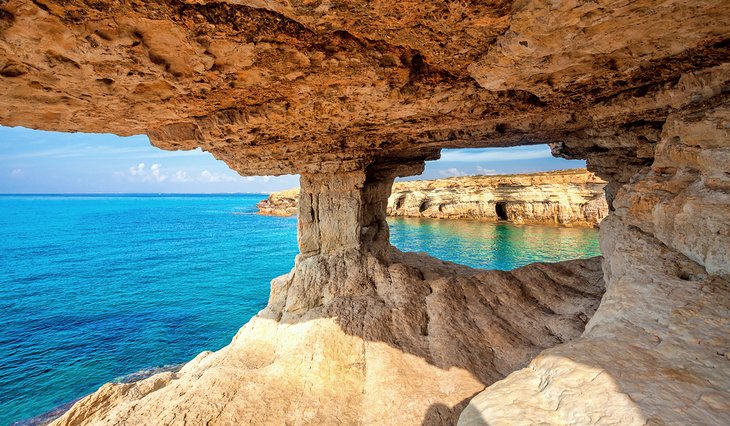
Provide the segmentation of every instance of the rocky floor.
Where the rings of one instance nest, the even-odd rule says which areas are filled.
[[[730,282],[706,273],[702,267],[686,257],[671,250],[650,235],[624,227],[616,217],[611,217],[602,226],[602,249],[606,257],[604,268],[609,285],[600,307],[580,338],[544,351],[525,368],[515,372],[478,395],[468,405],[460,419],[462,425],[604,424],[619,425],[727,425],[730,420],[730,347],[727,333],[730,326]]]
[[[534,264],[509,272],[476,270],[424,256],[393,251],[387,261],[348,250],[336,255],[313,256],[301,261],[289,275],[273,280],[270,304],[239,331],[229,346],[213,353],[202,353],[177,373],[163,373],[134,384],[108,384],[76,405],[54,424],[58,425],[167,424],[454,424],[469,400],[486,387],[527,364],[538,352],[578,337],[598,305],[604,290],[599,258],[551,264]]]

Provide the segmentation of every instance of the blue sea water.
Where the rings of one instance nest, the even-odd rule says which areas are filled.
[[[296,219],[256,215],[256,205],[263,195],[69,195],[63,196],[0,196],[0,421],[0,425],[32,417],[92,392],[102,384],[142,370],[183,363],[204,350],[216,350],[226,345],[238,329],[267,303],[270,279],[290,271],[296,252]],[[596,230],[545,226],[518,226],[471,221],[390,219],[392,243],[404,251],[424,251],[443,259],[482,268],[511,269],[535,261],[555,261],[599,255]]]

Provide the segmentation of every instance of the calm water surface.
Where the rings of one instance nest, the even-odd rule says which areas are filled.
[[[269,280],[290,270],[296,252],[296,218],[257,216],[255,204],[264,197],[260,195],[135,196],[0,196],[0,356],[0,425],[35,416],[89,393],[104,383],[147,368],[183,363],[204,350],[216,350],[227,344],[240,326],[267,304]],[[404,251],[424,251],[443,259],[482,268],[511,269],[535,261],[556,261],[598,255],[597,231],[591,229],[542,226],[516,226],[470,221],[391,219],[391,241]]]
[[[435,257],[478,268],[509,270],[535,262],[554,262],[600,255],[597,229],[563,227],[543,225],[513,225],[505,223],[492,223],[475,220],[441,220],[410,218],[390,218],[391,240],[395,246],[404,251],[424,251]]]

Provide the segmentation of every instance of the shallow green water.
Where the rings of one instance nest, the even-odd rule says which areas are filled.
[[[406,218],[389,218],[391,241],[395,246],[404,251],[424,251],[435,257],[479,268],[489,269],[510,270],[534,262],[552,262],[600,255],[597,229],[578,227],[565,227],[542,225],[514,225],[501,222],[497,223],[474,220],[445,220]]]

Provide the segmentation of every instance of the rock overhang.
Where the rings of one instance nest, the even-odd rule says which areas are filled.
[[[398,2],[361,2],[160,1],[40,1],[10,0],[0,3],[0,104],[0,124],[63,131],[109,132],[124,135],[146,133],[154,145],[169,150],[203,148],[242,174],[274,174],[354,171],[388,159],[393,164],[437,158],[439,148],[505,146],[536,143],[556,143],[585,137],[598,129],[657,128],[681,102],[701,102],[712,95],[705,84],[694,84],[695,74],[712,71],[728,76],[730,8],[725,2],[697,1],[690,7],[676,1],[622,2],[618,4],[526,1],[483,4],[420,2],[416,5]],[[702,88],[694,97],[686,95],[694,87]]]
[[[197,358],[175,377],[156,376],[138,385],[108,385],[76,405],[59,424],[175,423],[184,412],[188,421],[232,423],[274,416],[295,424],[316,414],[324,422],[382,423],[382,417],[404,424],[428,419],[453,422],[474,393],[525,364],[536,351],[578,336],[574,344],[559,346],[560,362],[545,358],[489,388],[471,404],[466,416],[511,423],[518,417],[542,422],[547,411],[558,419],[609,419],[620,424],[720,423],[727,418],[727,334],[722,320],[730,305],[727,282],[727,129],[730,86],[730,3],[723,1],[503,1],[488,3],[313,1],[103,1],[0,0],[0,123],[49,130],[148,134],[153,144],[166,150],[204,148],[242,174],[302,173],[305,210],[299,219],[300,258],[290,274],[273,281],[270,305],[239,333],[227,350]],[[551,143],[555,155],[588,159],[588,167],[609,181],[606,191],[613,210],[602,229],[603,275],[596,260],[571,262],[577,269],[537,264],[517,273],[486,272],[479,274],[416,255],[399,254],[389,247],[385,208],[394,176],[416,173],[443,148]],[[571,356],[598,367],[573,380]],[[603,290],[601,274],[609,289],[594,319],[585,326]],[[565,306],[545,309],[544,298]],[[561,275],[558,288],[542,285]],[[539,314],[525,322],[525,311]],[[531,396],[538,389],[545,401]]]

